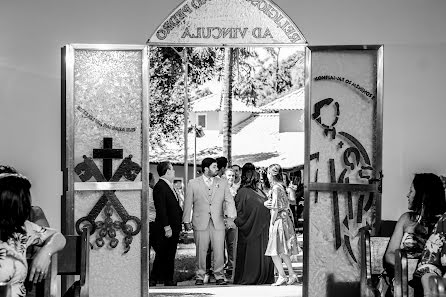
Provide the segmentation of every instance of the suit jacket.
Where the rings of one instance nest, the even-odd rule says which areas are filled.
[[[224,214],[230,218],[235,218],[237,213],[236,210],[234,200],[226,180],[215,177],[210,189],[206,184],[202,176],[201,176],[194,179],[190,180],[187,187],[187,191],[184,203],[183,223],[191,222],[195,230],[205,230],[209,223],[211,217],[216,230],[225,229],[224,220]],[[192,212],[192,220],[191,219],[191,210]],[[226,203],[225,210],[223,208]]]
[[[159,180],[154,187],[153,192],[153,198],[156,210],[155,224],[158,228],[162,229],[166,226],[170,226],[173,232],[180,232],[181,230],[182,210],[177,200],[172,188],[162,179]]]

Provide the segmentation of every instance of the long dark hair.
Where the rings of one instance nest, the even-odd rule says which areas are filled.
[[[445,190],[441,179],[436,175],[432,173],[422,173],[420,174],[415,174],[413,181],[413,186],[415,193],[411,209],[414,212],[412,216],[416,216],[420,215],[420,220],[422,224],[428,227],[430,232],[436,222],[437,222],[439,217],[446,211],[446,205]]]
[[[0,166],[0,241],[6,241],[12,237],[13,233],[25,233],[24,226],[25,221],[29,218],[31,210],[31,199],[30,190],[31,184],[27,178],[17,173],[12,173],[7,170],[1,170],[7,167],[5,166]]]
[[[255,190],[260,179],[259,173],[256,170],[255,166],[251,163],[247,163],[242,166],[241,180],[241,187],[247,187]]]
[[[272,188],[271,187],[270,183],[267,176],[267,170],[265,169],[260,169],[259,172],[259,182],[261,185],[263,190],[268,189]]]

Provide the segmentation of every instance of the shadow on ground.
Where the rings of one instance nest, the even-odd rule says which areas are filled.
[[[160,293],[150,293],[148,294],[152,297],[171,297],[180,296],[199,297],[214,296],[214,294],[210,293],[185,293],[181,292],[177,293],[164,293],[158,292]]]

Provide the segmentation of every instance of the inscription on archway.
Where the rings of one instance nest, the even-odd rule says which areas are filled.
[[[206,45],[222,43],[238,44],[306,44],[304,37],[297,27],[281,9],[271,2],[266,0],[221,0],[217,1],[203,0],[186,0],[159,26],[148,42],[152,44],[166,43],[171,44],[192,44],[202,43]]]

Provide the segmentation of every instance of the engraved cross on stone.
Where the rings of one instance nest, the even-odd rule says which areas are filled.
[[[113,149],[112,146],[112,138],[104,138],[103,141],[103,148],[101,149],[93,149],[93,158],[98,158],[103,159],[103,175],[108,182],[111,178],[113,174],[112,165],[112,159],[123,159],[123,149]]]

